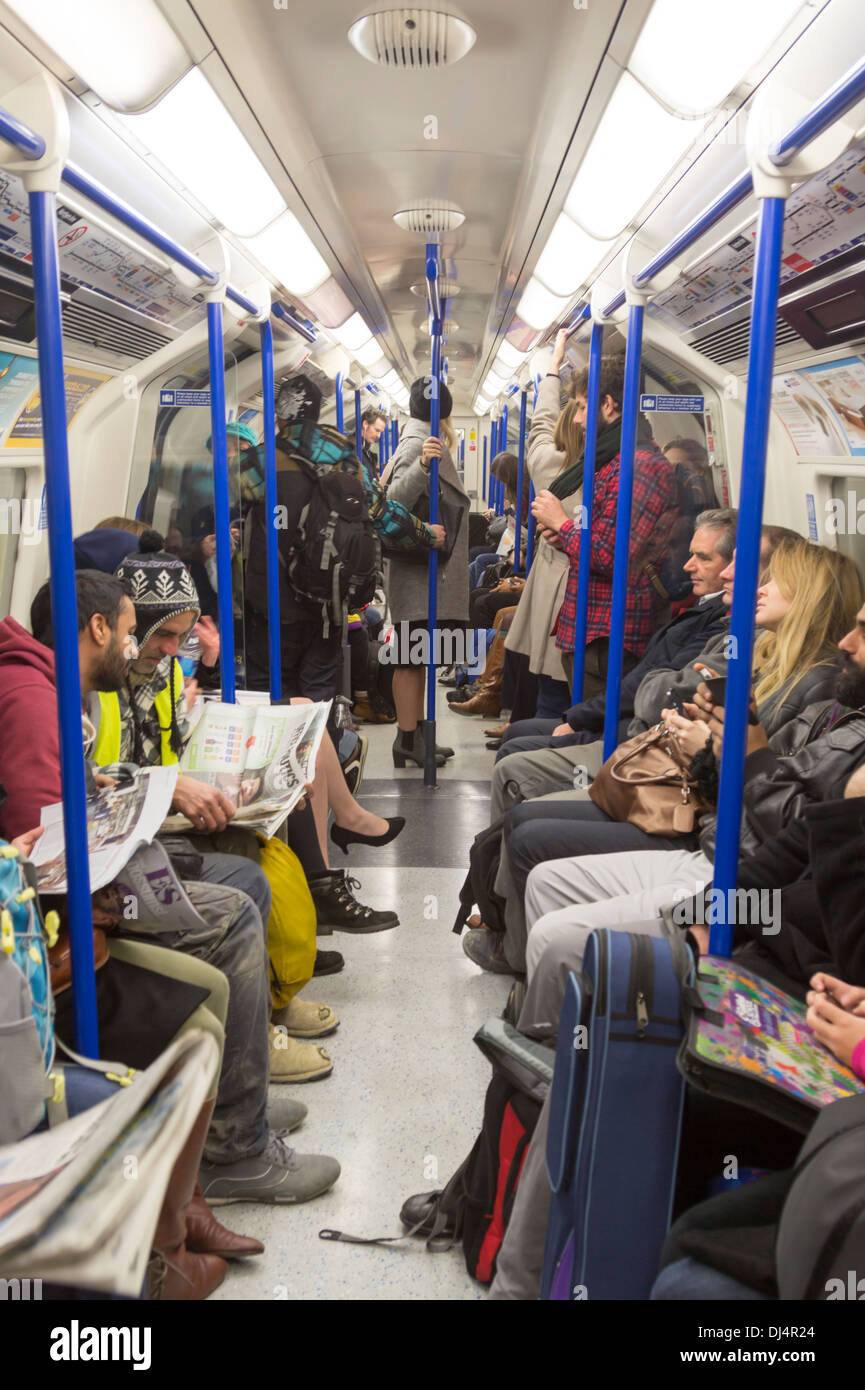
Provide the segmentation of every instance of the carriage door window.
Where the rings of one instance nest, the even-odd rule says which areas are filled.
[[[865,475],[832,478],[832,509],[827,508],[826,530],[835,535],[835,542],[839,551],[848,556],[856,563],[861,574],[865,577]]]
[[[208,352],[204,350],[189,359],[172,378],[148,386],[143,394],[129,503],[131,513],[163,534],[167,550],[183,558],[191,570],[199,596],[202,614],[218,621]],[[238,410],[236,359],[226,352],[225,369],[230,503],[234,552],[232,571],[238,688],[245,688],[245,645],[242,554],[242,525],[251,506],[263,493],[263,475],[258,452],[237,422]]]

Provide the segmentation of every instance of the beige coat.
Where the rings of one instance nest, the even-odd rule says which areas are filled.
[[[536,674],[570,682],[570,672],[565,670],[562,653],[556,646],[551,633],[564,597],[569,565],[567,556],[536,535],[534,560],[505,644],[506,648],[528,656],[530,670]],[[541,382],[527,447],[527,467],[536,492],[547,488],[561,470],[564,463],[564,454],[555,447],[553,440],[554,431],[561,410],[559,381],[551,377],[544,377]],[[582,488],[563,500],[564,509],[572,515],[581,502]]]

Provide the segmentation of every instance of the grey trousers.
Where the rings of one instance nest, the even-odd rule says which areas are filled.
[[[491,824],[516,804],[552,793],[586,788],[603,764],[603,742],[588,743],[513,754],[495,764],[491,785]]]
[[[566,982],[570,970],[580,970],[589,931],[604,925],[652,935],[662,932],[658,911],[677,897],[694,895],[712,876],[712,864],[703,854],[669,850],[592,856],[547,862],[533,870],[527,882],[526,911],[530,930],[527,956],[528,989],[518,1023],[519,1030],[538,1039],[556,1038]],[[497,1273],[488,1297],[495,1300],[527,1300],[538,1299],[551,1195],[545,1161],[549,1119],[549,1100],[544,1105],[525,1158],[508,1228],[497,1261]]]
[[[512,877],[505,840],[502,835],[501,851],[494,889],[505,901],[505,932],[503,945],[505,956],[511,968],[521,973],[526,970],[526,947],[528,931],[525,906]],[[581,801],[588,798],[588,791],[573,790],[550,792],[532,799],[540,801]]]
[[[202,920],[199,928],[186,931],[172,930],[170,919],[155,924],[131,923],[129,934],[208,962],[227,977],[229,989],[225,1022],[225,1045],[214,1110],[204,1154],[211,1163],[227,1164],[262,1152],[268,1140],[267,1095],[270,1062],[269,1051],[270,990],[265,926],[255,902],[238,889],[204,881],[185,881],[185,889]],[[263,878],[257,866],[236,856],[205,856],[228,860],[227,875],[234,878],[237,867],[254,870]]]

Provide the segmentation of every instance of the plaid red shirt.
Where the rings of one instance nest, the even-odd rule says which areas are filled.
[[[659,563],[677,515],[677,493],[673,468],[654,445],[636,448],[635,456],[629,568],[630,576],[626,598],[624,648],[634,656],[641,657],[656,627],[656,593],[643,567],[649,562]],[[596,473],[589,581],[587,643],[610,634],[612,586],[619,474],[618,456]],[[570,652],[574,650],[577,590],[581,529],[574,521],[566,521],[558,533],[570,563],[565,595],[554,629],[557,647]]]

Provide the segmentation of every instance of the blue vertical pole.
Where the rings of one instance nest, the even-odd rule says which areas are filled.
[[[608,668],[605,701],[604,758],[611,757],[618,743],[618,725],[623,666],[625,611],[628,583],[630,536],[636,438],[644,306],[632,304],[629,309],[629,320],[626,355],[616,521],[616,541],[614,557]]]
[[[482,442],[482,476],[481,499],[485,501],[487,490],[487,439],[484,435]]]
[[[264,429],[264,465],[266,532],[266,561],[270,697],[273,704],[282,698],[278,551],[278,538],[276,533],[277,505],[275,425],[275,397],[272,329],[269,320],[260,324]]]
[[[429,553],[428,568],[428,634],[429,642],[427,680],[427,722],[425,744],[424,784],[433,788],[436,784],[436,684],[435,639],[437,619],[438,550],[433,548]],[[442,323],[440,303],[436,284],[433,318],[431,341],[432,346],[431,367],[430,434],[438,438],[440,434],[440,388]],[[432,457],[429,478],[430,493],[429,516],[431,525],[438,524],[439,460]],[[428,282],[438,282],[438,248],[434,242],[426,245],[426,277]]]
[[[729,956],[732,946],[733,924],[728,909],[730,892],[737,884],[746,736],[753,655],[755,595],[758,586],[767,443],[771,405],[778,292],[784,224],[785,199],[764,198],[760,204],[757,247],[752,306],[745,423],[737,531],[735,579],[731,615],[723,741],[721,763],[713,886],[720,890],[720,920],[710,928],[710,950],[714,955]]]
[[[65,844],[67,876],[67,896],[76,1047],[84,1056],[99,1057],[84,764],[81,721],[82,711],[76,591],[67,436],[55,197],[52,192],[29,192],[40,393],[43,424],[45,482]]]
[[[487,499],[488,507],[494,510],[495,506],[495,482],[492,471],[492,466],[493,460],[497,451],[497,421],[490,417],[490,424],[489,447],[489,458],[490,470],[488,478],[488,488]]]
[[[344,400],[343,396],[344,382],[344,373],[338,372],[336,377],[335,386],[336,428],[339,433],[344,433]],[[361,446],[361,440],[356,440],[357,445],[358,457]]]
[[[361,453],[363,445],[362,432],[362,408],[361,391],[359,387],[355,391],[355,431],[356,449],[357,457],[361,459]],[[378,471],[381,473],[381,464]]]
[[[599,410],[599,391],[604,329],[602,325],[593,322],[590,345],[584,454],[584,471],[580,525],[581,529],[576,610],[575,642],[572,693],[573,704],[579,703],[583,699],[585,655],[588,618],[588,597],[590,570],[597,426]],[[618,704],[611,716],[618,725]],[[610,709],[609,697],[605,708]]]
[[[389,424],[386,422],[379,441],[379,460],[380,472],[386,467],[389,457]]]
[[[523,390],[520,399],[520,416],[519,427],[517,493],[515,522],[514,575],[520,571],[521,548],[521,536],[523,505],[523,495],[527,417],[527,390]]]
[[[507,403],[503,409],[500,427],[500,441],[499,448],[501,452],[507,450],[508,418],[509,409]],[[500,479],[498,486],[498,513],[504,515],[506,503],[504,484]]]
[[[235,702],[235,656],[233,596],[232,592],[229,481],[226,436],[226,408],[224,366],[223,316],[221,302],[208,302],[207,308],[208,342],[211,391],[211,414],[213,453],[213,472],[217,573],[217,591],[220,640],[221,694],[223,702]]]
[[[391,438],[390,442],[391,456],[396,452],[399,440],[398,421],[396,415],[391,422]]]
[[[527,576],[533,562],[535,542],[535,519],[532,510],[532,504],[535,494],[534,485],[530,480],[529,489],[529,512],[527,528],[526,569]]]

